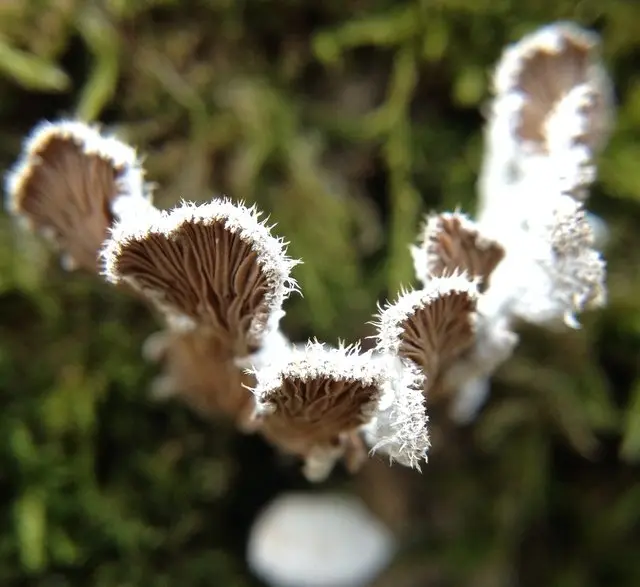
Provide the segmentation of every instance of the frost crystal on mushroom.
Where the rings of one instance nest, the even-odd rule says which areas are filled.
[[[8,175],[6,185],[8,210],[23,220],[30,229],[42,233],[60,250],[65,267],[71,269],[79,267],[95,272],[99,269],[98,254],[103,242],[107,238],[109,229],[122,210],[134,210],[151,207],[150,197],[145,188],[142,170],[136,154],[132,148],[113,137],[104,136],[95,129],[77,121],[63,121],[56,123],[44,122],[37,126],[25,142],[22,156]]]
[[[594,235],[583,205],[567,195],[558,196],[556,204],[549,212],[547,221],[540,224],[527,241],[523,258],[528,251],[531,263],[523,265],[528,271],[526,283],[521,295],[514,296],[512,311],[516,315],[535,323],[543,323],[562,318],[568,326],[577,326],[575,314],[604,304],[606,297],[605,283],[606,266],[601,254],[593,248]]]
[[[254,391],[256,402],[256,416],[260,422],[260,429],[266,438],[285,451],[305,458],[305,474],[312,480],[321,480],[329,473],[335,461],[343,456],[349,436],[370,420],[387,383],[388,377],[383,363],[375,360],[371,353],[360,353],[358,347],[329,348],[319,343],[310,342],[304,349],[292,349],[290,353],[255,371],[256,383]]]
[[[428,217],[420,236],[418,245],[411,248],[416,276],[423,284],[427,284],[432,276],[440,277],[450,275],[461,271],[478,280],[478,290],[483,291],[488,288],[491,274],[503,258],[505,253],[504,248],[497,242],[482,235],[479,227],[465,215],[460,213],[442,213]]]
[[[427,461],[427,452],[430,446],[426,401],[424,395],[425,375],[417,366],[396,356],[385,354],[380,359],[386,364],[387,372],[391,375],[390,384],[383,393],[375,417],[364,426],[365,437],[373,452],[387,455],[392,462],[397,462],[405,466],[420,470],[421,463]]]
[[[419,468],[421,461],[425,460],[430,445],[426,404],[433,392],[438,393],[446,370],[474,343],[478,291],[477,284],[461,272],[445,277],[432,277],[424,289],[402,293],[397,301],[384,307],[378,315],[376,349],[391,376],[391,383],[382,398],[375,419],[365,427],[367,441],[375,451],[387,454],[391,459],[411,467]]]
[[[257,211],[226,199],[219,199],[200,206],[186,203],[170,211],[140,219],[131,217],[115,226],[103,252],[106,278],[113,283],[125,282],[150,300],[167,318],[172,327],[183,329],[204,328],[229,345],[238,357],[250,354],[260,348],[262,337],[275,328],[282,314],[282,303],[296,285],[289,273],[295,262],[287,257],[284,243],[271,235],[270,229],[261,222]]]

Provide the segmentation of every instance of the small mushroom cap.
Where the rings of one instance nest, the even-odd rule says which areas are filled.
[[[259,349],[263,337],[276,327],[282,313],[282,302],[296,286],[289,273],[295,262],[286,256],[284,243],[271,235],[270,229],[261,222],[255,210],[222,198],[200,206],[185,203],[171,211],[131,219],[116,225],[103,251],[106,278],[113,283],[125,282],[150,300],[167,318],[171,327],[185,329],[206,328],[239,357],[251,354]]]
[[[428,217],[419,239],[419,244],[411,248],[416,275],[423,284],[427,284],[431,277],[441,277],[461,272],[478,279],[478,288],[481,293],[488,288],[491,274],[504,257],[505,253],[503,246],[494,240],[483,236],[480,227],[465,215],[457,212],[439,214]]]
[[[560,22],[543,27],[506,49],[496,69],[494,80],[494,91],[498,99],[504,96],[518,95],[522,100],[515,131],[518,138],[534,150],[548,153],[550,145],[547,125],[562,102],[576,90],[583,88],[581,100],[573,100],[574,114],[584,120],[583,129],[574,138],[584,144],[593,152],[599,150],[606,142],[611,129],[613,102],[611,83],[602,66],[599,51],[599,37],[573,23]],[[496,102],[494,111],[499,108]]]
[[[261,423],[261,430],[265,437],[283,450],[309,458],[314,462],[324,461],[328,464],[343,454],[344,450],[353,448],[351,434],[371,419],[373,412],[387,382],[387,377],[383,365],[373,359],[371,353],[360,353],[358,347],[329,348],[319,343],[310,342],[304,349],[294,348],[279,360],[254,371],[257,383],[254,392],[257,404],[257,415]]]
[[[379,352],[398,356],[412,362],[423,370],[427,379],[427,386],[437,376],[438,370],[443,369],[474,343],[477,297],[477,284],[462,273],[448,276],[431,278],[424,289],[402,293],[396,302],[389,304],[380,311],[377,322],[377,348]]]
[[[586,200],[597,175],[597,154],[606,146],[613,126],[615,107],[613,87],[603,64],[598,36],[573,23],[559,22],[538,29],[505,50],[496,68],[493,83],[494,93],[485,131],[485,150],[478,185],[481,200],[479,220],[484,227],[491,226],[500,237],[500,242],[510,250],[512,238],[518,239],[529,223],[529,216],[552,205],[557,195],[566,194],[580,201]]]
[[[35,128],[25,143],[22,156],[8,175],[6,184],[8,209],[15,215],[25,221],[27,227],[48,237],[61,252],[66,268],[81,268],[94,272],[99,270],[99,252],[114,220],[114,203],[120,199],[134,199],[151,205],[145,190],[142,171],[135,152],[132,148],[112,137],[105,137],[96,130],[80,122],[63,121],[56,123],[43,122]]]
[[[263,510],[255,521],[250,534],[247,550],[248,563],[253,572],[271,587],[365,587],[388,565],[395,553],[395,541],[390,531],[370,513],[358,499],[346,495],[326,494],[294,494],[284,495],[276,499]]]
[[[178,398],[198,412],[208,417],[227,417],[233,420],[241,430],[250,430],[254,406],[254,399],[248,387],[254,385],[255,381],[251,375],[235,364],[234,358],[220,342],[205,331],[198,330],[185,332],[168,331],[159,332],[151,336],[145,343],[143,353],[148,360],[162,362],[164,372],[152,383],[152,395],[157,399]]]

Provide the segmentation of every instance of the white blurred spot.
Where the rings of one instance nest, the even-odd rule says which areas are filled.
[[[390,531],[367,510],[359,500],[351,496],[332,494],[318,495],[300,493],[285,495],[275,500],[264,509],[253,524],[247,550],[247,561],[253,572],[272,587],[365,587],[389,564],[395,550],[394,540]]]

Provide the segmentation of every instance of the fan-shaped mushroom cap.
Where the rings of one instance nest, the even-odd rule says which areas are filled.
[[[262,223],[257,210],[223,199],[199,206],[185,203],[171,211],[117,223],[103,251],[106,278],[113,283],[125,282],[150,300],[167,318],[171,327],[186,330],[197,328],[207,329],[239,357],[253,353],[260,347],[262,338],[275,328],[282,314],[282,302],[296,286],[289,273],[295,262],[286,256],[284,243],[271,235],[269,228]]]
[[[457,274],[444,277],[432,278],[424,289],[401,293],[397,301],[384,307],[379,313],[376,325],[377,329],[377,350],[384,354],[396,355],[412,362],[423,370],[427,379],[427,387],[437,375],[438,370],[446,368],[451,362],[473,343],[476,317],[477,285],[464,274]]]
[[[136,210],[151,207],[150,196],[146,193],[141,166],[134,149],[115,138],[104,136],[84,123],[72,121],[64,121],[56,123],[44,122],[35,128],[25,143],[22,156],[10,172],[6,184],[8,210],[23,220],[30,229],[43,234],[60,250],[64,265],[70,269],[80,267],[95,272],[99,270],[98,255],[109,229],[118,215],[118,207]],[[129,203],[118,204],[123,199]]]
[[[260,429],[266,438],[285,451],[302,456],[306,459],[305,474],[313,480],[321,480],[329,473],[335,461],[343,456],[348,445],[353,448],[353,433],[371,419],[388,380],[384,365],[374,359],[371,353],[360,353],[357,347],[330,348],[312,341],[303,349],[292,349],[289,354],[254,372],[257,382],[254,391],[257,404],[256,414],[260,421]]]
[[[505,253],[503,246],[496,241],[483,235],[479,226],[465,215],[457,212],[437,214],[429,216],[419,237],[419,244],[411,248],[415,271],[419,280],[426,285],[432,277],[443,277],[463,272],[473,278],[477,278],[479,291],[483,292],[489,287],[490,277],[492,273],[504,257]]]
[[[570,104],[572,112],[583,119],[582,129],[577,129],[572,139],[583,144],[593,152],[598,150],[605,144],[610,132],[613,104],[611,83],[601,63],[598,36],[572,23],[560,22],[539,29],[506,49],[496,69],[494,79],[494,91],[498,100],[510,95],[519,96],[521,105],[517,113],[514,130],[517,138],[534,150],[548,153],[553,147],[548,128],[557,112]]]

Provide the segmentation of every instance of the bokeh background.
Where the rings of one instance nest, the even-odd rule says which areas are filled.
[[[23,136],[40,119],[77,115],[116,130],[145,154],[149,178],[157,183],[156,204],[167,208],[182,198],[202,202],[221,192],[259,205],[278,225],[278,233],[289,240],[291,254],[306,261],[294,273],[305,294],[289,301],[283,327],[292,339],[354,340],[372,333],[367,323],[379,302],[413,281],[409,248],[424,213],[434,209],[476,209],[475,183],[482,155],[482,109],[487,100],[489,74],[504,45],[545,23],[572,19],[602,33],[605,61],[615,82],[619,106],[616,130],[603,158],[589,207],[609,223],[609,306],[584,318],[584,328],[569,333],[526,329],[516,357],[497,372],[490,401],[473,424],[460,428],[432,416],[433,433],[444,439],[421,474],[373,460],[356,478],[338,470],[323,487],[356,493],[400,536],[404,548],[375,586],[414,587],[464,586],[631,587],[640,585],[640,75],[640,4],[630,0],[129,0],[1,0],[0,5],[0,166],[4,171],[18,156]],[[296,464],[283,460],[258,438],[240,435],[226,424],[207,422],[178,403],[151,402],[147,392],[156,368],[141,361],[140,344],[159,326],[145,308],[91,276],[65,273],[46,245],[16,230],[3,211],[0,226],[0,584],[42,587],[246,587],[260,585],[245,568],[244,549],[250,523],[263,505],[285,490],[317,491],[302,480]]]

